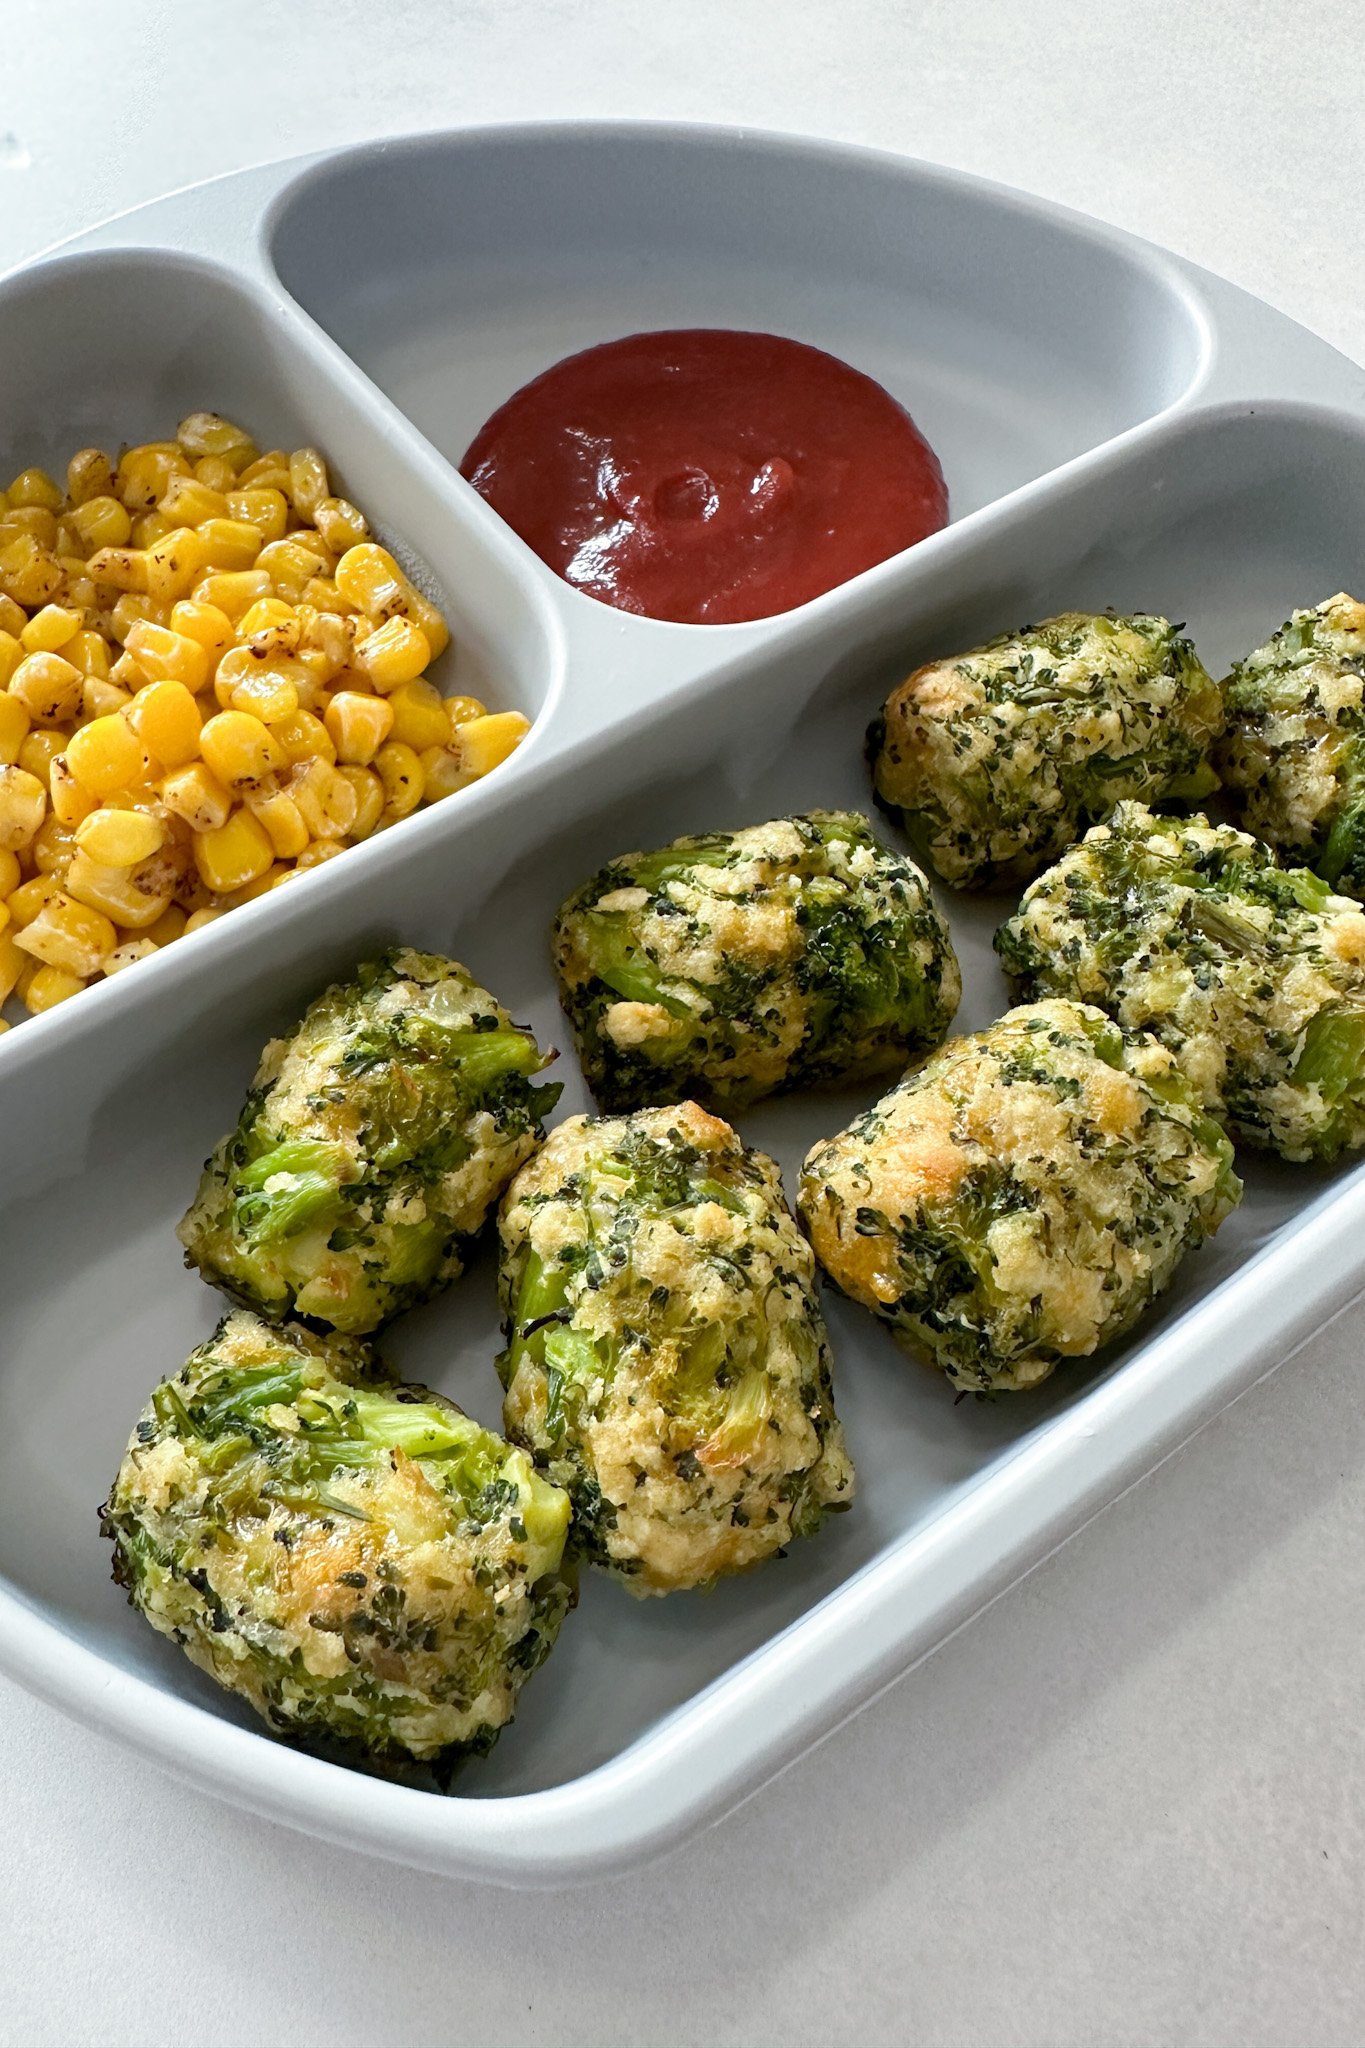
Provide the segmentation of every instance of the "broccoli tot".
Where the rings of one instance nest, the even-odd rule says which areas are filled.
[[[101,1519],[115,1547],[114,1577],[152,1626],[179,1643],[196,1666],[251,1705],[275,1732],[377,1766],[422,1762],[444,1767],[465,1751],[485,1752],[512,1716],[521,1686],[551,1648],[572,1594],[561,1565],[570,1510],[567,1496],[536,1473],[529,1459],[435,1393],[393,1381],[361,1345],[235,1311],[175,1376],[160,1383],[136,1426]]]
[[[1328,1159],[1365,1143],[1365,912],[1305,869],[1283,869],[1265,845],[1230,827],[1155,816],[1141,804],[1125,803],[1029,887],[1015,916],[997,934],[996,947],[1017,998],[1026,1001],[1051,994],[1096,1004],[1127,1030],[1146,1030],[1165,1043],[1204,1102],[1238,1137],[1293,1160]]]
[[[1314,609],[1297,611],[1268,641],[1234,666],[1224,686],[1229,724],[1219,760],[1225,783],[1240,801],[1246,827],[1279,848],[1293,852],[1342,893],[1365,899],[1365,605],[1340,592]]]
[[[829,1084],[894,1071],[944,1037],[960,1000],[960,975],[948,931],[918,867],[882,844],[856,812],[819,812],[736,831],[680,839],[657,851],[623,856],[604,868],[563,904],[554,931],[555,967],[588,1082],[602,1106],[617,1111],[673,1102],[688,1094],[728,1109],[778,1090]]]
[[[1071,612],[994,639],[982,647],[919,669],[893,691],[869,738],[877,798],[900,815],[913,842],[946,881],[960,888],[991,888],[1026,882],[1121,799],[1201,798],[1218,786],[1206,756],[1222,725],[1221,696],[1187,639],[1163,617]]]
[[[573,1499],[577,1548],[641,1596],[694,1587],[767,1559],[852,1498],[853,1475],[832,1401],[828,1342],[817,1298],[813,1257],[785,1205],[775,1163],[744,1147],[730,1126],[690,1102],[621,1119],[572,1118],[556,1129],[509,1189],[501,1214],[501,1287],[508,1347],[500,1360],[506,1430]]]
[[[1059,1000],[1016,1009],[985,1031],[950,1041],[840,1135],[815,1147],[803,1167],[799,1206],[820,1262],[839,1287],[889,1323],[899,1339],[942,1369],[956,1387],[980,1392],[1029,1388],[1048,1376],[1060,1359],[1084,1356],[1124,1333],[1170,1281],[1184,1253],[1213,1232],[1242,1196],[1229,1142],[1177,1072],[1171,1055],[1152,1039],[1128,1039],[1096,1008]]]
[[[350,1334],[370,1333],[398,1312],[427,1298],[461,1271],[465,1248],[542,1132],[541,1119],[560,1091],[532,1081],[548,1057],[462,966],[434,955],[399,948],[361,966],[350,981],[332,986],[311,1005],[292,1036],[268,1045],[238,1124],[207,1161],[194,1202],[179,1226],[188,1264],[271,1321],[295,1315]]]

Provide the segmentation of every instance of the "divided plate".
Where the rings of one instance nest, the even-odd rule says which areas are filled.
[[[1060,608],[1146,608],[1185,620],[1215,674],[1301,605],[1365,582],[1365,374],[1284,318],[1194,267],[1063,211],[966,177],[863,151],[703,128],[608,124],[493,128],[362,149],[235,176],[124,217],[0,283],[0,474],[98,442],[165,434],[187,410],[215,407],[269,443],[311,441],[448,614],[455,641],[440,680],[534,715],[533,734],[498,774],[6,1037],[0,1047],[0,1660],[18,1679],[205,1788],[323,1836],[446,1873],[534,1886],[604,1875],[655,1853],[724,1812],[908,1668],[1282,1357],[1365,1284],[1365,1170],[1285,1169],[1246,1159],[1247,1201],[1127,1346],[1059,1371],[1036,1395],[960,1405],[859,1310],[830,1297],[837,1397],[862,1484],[856,1508],[779,1562],[705,1595],[638,1604],[595,1576],[491,1759],[465,1767],[449,1797],[352,1773],[273,1741],[123,1604],[94,1517],[148,1389],[209,1332],[223,1304],[181,1266],[174,1230],[205,1152],[233,1117],[262,1043],[332,976],[393,937],[457,955],[545,1039],[568,1046],[547,963],[546,924],[566,890],[616,851],[817,805],[868,808],[861,734],[887,687],[915,663]],[[641,329],[689,325],[768,328],[835,351],[904,400],[942,458],[955,514],[944,532],[791,614],[735,628],[663,625],[609,611],[558,582],[455,473],[475,426],[520,383],[575,348]],[[383,1348],[490,1424],[499,1416],[493,1266],[487,1255],[446,1297],[396,1325]],[[1008,1004],[989,944],[1005,903],[945,898],[967,982],[959,1029],[983,1025]],[[739,1121],[788,1171],[871,1092],[765,1104]],[[570,1054],[559,1116],[588,1106]]]

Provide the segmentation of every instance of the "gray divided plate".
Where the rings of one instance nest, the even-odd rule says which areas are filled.
[[[445,604],[455,639],[440,680],[535,715],[532,736],[497,774],[0,1040],[0,1659],[33,1689],[205,1788],[319,1835],[443,1872],[530,1886],[620,1870],[713,1820],[875,1695],[1291,1350],[1365,1282],[1365,1176],[1249,1164],[1247,1201],[1128,1344],[1019,1398],[960,1404],[856,1308],[831,1298],[837,1394],[862,1483],[855,1510],[762,1571],[703,1595],[638,1604],[595,1576],[492,1758],[464,1768],[450,1797],[348,1771],[272,1740],[132,1613],[114,1587],[94,1517],[148,1389],[210,1331],[222,1304],[181,1266],[174,1230],[205,1152],[233,1117],[261,1046],[333,975],[394,936],[459,956],[546,1040],[567,1043],[547,967],[546,923],[567,888],[621,849],[818,805],[868,807],[861,734],[889,684],[918,662],[1063,607],[1147,609],[1185,620],[1215,674],[1300,606],[1365,583],[1365,375],[1317,339],[1227,284],[1118,232],[968,177],[842,146],[698,128],[560,125],[475,130],[280,164],[195,189],[111,223],[0,283],[0,475],[84,445],[164,436],[185,412],[209,406],[247,423],[263,445],[317,443],[383,534]],[[635,330],[702,324],[770,329],[831,350],[877,378],[908,406],[941,456],[954,501],[949,528],[796,612],[748,626],[686,628],[623,616],[565,587],[456,474],[472,431],[518,384],[576,348]],[[486,1258],[449,1295],[397,1325],[385,1347],[401,1367],[497,1423],[495,1287]],[[1007,1006],[989,943],[1001,904],[948,904],[967,984],[959,1027],[979,1027]],[[741,1123],[788,1171],[858,1105],[827,1095],[760,1107]],[[588,1106],[570,1056],[560,1115]]]

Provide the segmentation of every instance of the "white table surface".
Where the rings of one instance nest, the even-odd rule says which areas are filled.
[[[434,1879],[316,1844],[210,1801],[0,1682],[0,2040],[17,2048],[291,2047],[409,2044],[810,2044],[1358,2043],[1364,2038],[1365,1422],[1361,1312],[1349,1312],[918,1671],[728,1821],[660,1866],[598,1890],[525,1897]],[[0,0],[0,265],[173,186],[322,144],[467,120],[602,113],[722,119],[867,141],[1011,180],[1152,237],[1239,281],[1365,360],[1361,242],[1365,29],[1356,0],[796,0],[235,0],[233,7]]]

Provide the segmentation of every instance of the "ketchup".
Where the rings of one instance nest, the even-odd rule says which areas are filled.
[[[642,333],[569,356],[515,393],[483,426],[464,457],[461,472],[548,565],[583,593],[625,611],[679,623],[730,623],[766,617],[804,603],[944,526],[949,503],[939,462],[907,412],[879,384],[830,354],[780,336],[718,328]]]

